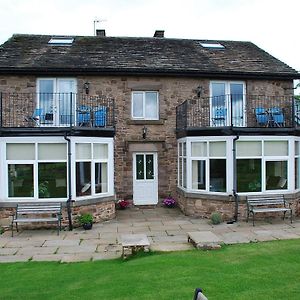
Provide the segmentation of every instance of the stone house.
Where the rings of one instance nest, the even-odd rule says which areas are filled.
[[[244,216],[243,198],[250,193],[266,194],[281,193],[292,199],[297,211],[298,195],[300,188],[300,160],[299,113],[298,104],[293,97],[293,80],[300,78],[300,74],[250,42],[174,39],[164,38],[163,31],[156,31],[153,38],[106,37],[104,31],[96,37],[80,36],[14,35],[0,47],[0,179],[0,215],[5,218],[19,201],[58,201],[71,204],[73,216],[83,210],[92,210],[97,221],[115,217],[115,199],[131,199],[134,205],[156,205],[160,199],[170,194],[178,200],[180,207],[185,214],[204,217],[215,211],[219,211],[228,219]]]

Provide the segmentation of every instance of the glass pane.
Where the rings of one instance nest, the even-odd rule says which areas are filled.
[[[182,143],[179,143],[179,156],[182,156]]]
[[[39,198],[67,198],[67,169],[65,161],[60,163],[38,163],[38,178]]]
[[[107,167],[107,163],[95,163],[95,193],[106,193],[108,190],[108,182]]]
[[[300,162],[300,159],[298,158],[296,158],[295,161],[295,185],[296,189],[299,189],[300,187],[300,164],[299,166]]]
[[[146,179],[154,179],[154,156],[152,155],[146,155]]]
[[[158,105],[157,96],[157,92],[146,92],[145,95],[145,112],[146,116],[144,117],[151,119],[158,119]]]
[[[77,143],[76,146],[76,159],[91,159],[91,144],[87,143]]]
[[[46,114],[49,114],[49,119],[51,115],[52,116],[52,120],[49,120],[47,120],[47,123],[51,123],[53,120],[53,110],[54,92],[54,80],[50,79],[48,80],[39,80],[39,106],[42,110],[42,111],[41,115],[46,116]],[[46,124],[46,119],[45,122]]]
[[[269,190],[276,190],[287,189],[287,161],[267,161],[266,164],[266,189]]]
[[[187,186],[186,170],[187,165],[186,158],[184,158],[183,161],[183,187],[186,188]]]
[[[193,157],[206,157],[207,155],[207,143],[205,142],[193,142],[191,148],[192,146],[191,152]]]
[[[266,141],[264,142],[264,146],[265,152],[263,153],[267,156],[287,156],[288,154],[288,142],[286,141]]]
[[[243,126],[243,118],[244,120],[243,111],[244,111],[243,106],[244,108],[243,84],[237,83],[231,83],[230,86],[231,107],[232,111],[232,118],[233,126]]]
[[[210,157],[222,157],[226,156],[226,142],[210,142],[209,145],[209,151]]]
[[[295,143],[295,155],[299,155],[299,143],[297,140]]]
[[[210,191],[221,192],[226,192],[226,160],[224,159],[210,159]]]
[[[74,80],[64,79],[59,79],[58,82],[58,88],[59,110],[59,116],[60,124],[70,124],[71,116],[71,110],[74,117],[76,98],[75,94],[76,92],[76,85]],[[71,120],[73,121],[72,124],[75,120]]]
[[[63,143],[55,143],[51,144],[38,144],[38,159],[41,160],[63,160],[67,159],[67,144]]]
[[[34,160],[35,158],[35,144],[31,143],[32,144],[26,143],[8,143],[6,146],[6,159],[9,160]]]
[[[144,173],[144,155],[136,155],[136,179],[139,180],[143,180],[145,178]]]
[[[96,159],[107,159],[108,157],[108,145],[106,144],[94,144],[93,147],[93,158]]]
[[[261,156],[262,154],[262,143],[257,141],[238,141],[237,144],[237,156],[247,157],[256,156]]]
[[[183,156],[186,156],[186,143],[184,142],[182,146],[183,146]]]
[[[76,196],[82,196],[91,195],[91,163],[89,162],[76,162]]]
[[[238,159],[237,162],[237,191],[240,192],[260,192],[261,190],[261,159]]]
[[[201,160],[197,160],[199,161],[192,161],[192,188],[194,189],[205,190],[206,188],[206,162]]]
[[[179,158],[179,173],[178,171],[179,175],[179,180],[178,185],[182,187],[182,158]]]
[[[132,96],[133,116],[135,118],[140,118],[144,117],[143,112],[143,93],[138,93],[134,92]]]
[[[33,197],[34,195],[34,188],[33,169],[33,165],[31,164],[9,164],[8,167],[8,197]]]
[[[211,93],[212,97],[211,102],[212,107],[211,108],[212,122],[213,126],[225,126],[227,122],[226,121],[227,117],[226,102],[225,87],[225,83],[212,83],[211,86],[212,90]]]

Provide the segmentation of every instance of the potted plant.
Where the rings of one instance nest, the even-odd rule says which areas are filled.
[[[169,207],[167,208],[172,208],[176,206],[176,200],[170,195],[166,197],[163,201],[164,206]]]
[[[117,203],[117,207],[122,210],[122,209],[126,209],[129,205],[129,202],[125,200],[121,199],[123,200],[118,200]]]
[[[79,216],[78,217],[78,221],[82,227],[86,230],[90,230],[92,228],[93,222],[93,216],[91,214],[87,213],[86,213],[84,214],[83,214]]]

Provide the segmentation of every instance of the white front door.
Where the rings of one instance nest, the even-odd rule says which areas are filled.
[[[157,164],[157,153],[134,153],[133,156],[133,201],[135,205],[153,205],[158,203],[158,187]]]

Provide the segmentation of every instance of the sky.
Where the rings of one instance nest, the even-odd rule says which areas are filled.
[[[94,35],[94,19],[102,20],[95,24],[97,29],[105,29],[108,36],[152,37],[155,30],[165,30],[165,37],[172,38],[251,41],[269,53],[300,72],[300,0],[295,0],[0,0],[0,45],[15,33],[33,34],[70,35]]]

